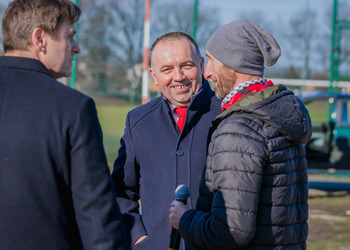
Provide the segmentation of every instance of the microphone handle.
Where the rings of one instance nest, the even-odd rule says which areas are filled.
[[[179,249],[181,237],[178,230],[174,228],[172,228],[171,235],[170,234],[170,239],[169,250],[177,250]]]
[[[171,233],[170,237],[170,241],[169,248],[168,250],[179,250],[180,243],[181,237],[178,230],[174,228],[173,227]],[[187,200],[177,200],[180,201],[186,205],[187,204]]]

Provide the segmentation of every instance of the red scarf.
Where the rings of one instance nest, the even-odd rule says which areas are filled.
[[[233,96],[231,100],[228,102],[223,104],[222,107],[222,111],[229,109],[231,106],[239,100],[246,95],[250,93],[260,92],[261,90],[266,88],[269,87],[274,86],[271,80],[268,81],[264,84],[266,85],[259,84],[255,84],[251,85],[246,88],[245,88]]]

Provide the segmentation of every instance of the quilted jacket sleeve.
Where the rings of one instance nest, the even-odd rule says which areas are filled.
[[[246,123],[238,123],[240,122],[221,124],[214,133],[208,151],[207,167],[205,177],[206,188],[204,195],[212,201],[207,211],[194,210],[190,210],[185,213],[181,219],[180,224],[180,232],[183,238],[188,241],[201,248],[222,249],[228,249],[243,247],[247,245],[254,236],[256,230],[255,226],[256,222],[259,200],[259,192],[261,187],[263,168],[268,158],[268,152],[267,145],[263,137],[255,130],[245,122]]]

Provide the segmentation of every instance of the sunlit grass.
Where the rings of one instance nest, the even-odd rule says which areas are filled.
[[[110,167],[111,167],[117,155],[118,150],[120,146],[120,139],[124,133],[126,114],[132,109],[136,107],[136,105],[97,105],[97,110],[99,119],[102,129],[103,133],[104,145],[107,158]]]

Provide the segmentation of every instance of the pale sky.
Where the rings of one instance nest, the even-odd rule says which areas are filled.
[[[271,18],[275,19],[288,17],[297,13],[302,10],[306,9],[307,5],[311,9],[323,14],[326,7],[333,6],[333,0],[214,0],[199,0],[200,5],[210,6],[214,6],[220,9],[220,13],[221,23],[224,24],[239,19],[241,14],[245,12],[250,13],[254,11],[260,11]]]

